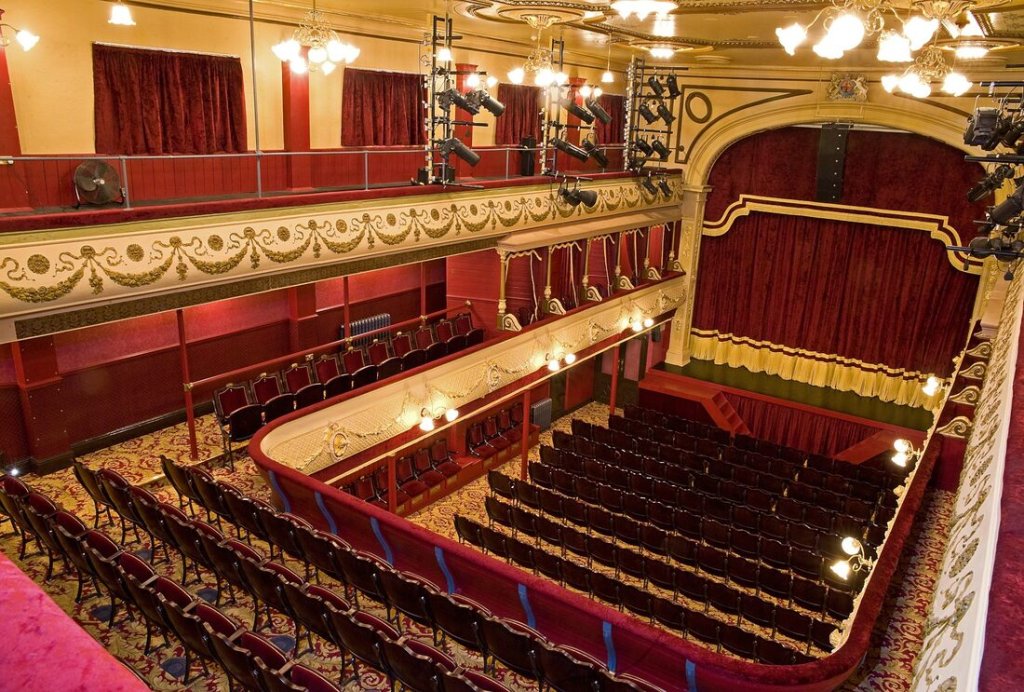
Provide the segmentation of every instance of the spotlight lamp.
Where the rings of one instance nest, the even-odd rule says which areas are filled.
[[[439,150],[442,156],[446,157],[453,153],[471,166],[476,166],[479,162],[481,157],[462,142],[457,137],[452,137],[443,141],[440,145]]]
[[[633,140],[633,147],[644,154],[645,156],[649,156],[654,153],[654,149],[652,145],[642,138],[637,138]]]
[[[681,90],[678,84],[677,78],[674,74],[670,74],[666,79],[666,85],[670,99],[675,99],[681,95]]]
[[[1007,164],[1002,164],[989,173],[969,190],[967,194],[968,201],[972,203],[976,203],[986,198],[1002,185],[1005,180],[1012,178],[1014,171],[1013,167]],[[1013,146],[1017,138],[1015,138],[1008,146]],[[1024,125],[1021,131],[1024,134]],[[1024,123],[1024,119],[1020,122]]]
[[[664,121],[667,126],[671,126],[674,122],[675,118],[670,109],[663,103],[659,102],[656,109],[659,117]]]
[[[429,432],[435,429],[438,421],[443,418],[448,422],[452,422],[457,419],[459,415],[459,411],[454,408],[437,407],[431,410],[425,407],[421,409],[419,427],[423,432]]]
[[[663,96],[665,92],[665,86],[661,84],[658,80],[656,75],[652,75],[648,78],[647,83],[653,92],[655,96],[659,97],[659,98]]]
[[[599,103],[597,97],[591,97],[586,100],[586,106],[593,115],[604,124],[608,124],[611,123],[612,118],[607,112]]]
[[[598,165],[602,168],[607,168],[609,161],[606,152],[598,147],[598,145],[591,135],[582,142],[582,146],[588,153],[590,158],[597,162]]]
[[[652,111],[648,103],[644,102],[638,108],[638,112],[644,119],[648,125],[652,124],[659,119],[659,115]]]
[[[575,208],[581,204],[588,208],[592,208],[597,204],[598,198],[598,193],[593,190],[584,190],[579,188],[579,180],[577,179],[574,187],[571,188],[564,186],[558,191],[562,199]]]
[[[453,88],[439,94],[438,97],[441,102],[442,108],[447,108],[453,105],[473,115],[479,114],[480,108],[479,103],[468,95],[463,95],[457,90]]]
[[[583,162],[587,161],[589,157],[589,152],[560,138],[556,137],[550,140],[550,144],[558,150]]]
[[[836,560],[830,567],[830,571],[844,581],[848,580],[851,573],[863,570],[870,571],[876,561],[867,557],[862,541],[850,536],[842,538],[841,549],[849,558]]]
[[[563,97],[558,99],[558,103],[570,113],[584,123],[589,125],[593,123],[595,119],[594,114],[583,108],[573,101]]]
[[[666,198],[671,198],[673,193],[672,189],[668,182],[667,178],[661,177],[658,183],[658,187]]]
[[[641,183],[645,190],[646,190],[652,195],[658,195],[659,190],[655,183],[653,182],[652,177],[649,175],[642,178]]]
[[[666,145],[660,140],[653,140],[650,145],[653,152],[657,153],[661,161],[667,161],[670,156],[670,152]]]
[[[0,47],[6,47],[10,45],[11,40],[3,34],[3,29],[6,28],[14,32],[14,39],[25,52],[29,51],[39,42],[39,36],[26,29],[19,29],[9,24],[0,22]],[[4,10],[0,9],[0,20],[2,18]]]
[[[490,95],[486,90],[481,89],[471,93],[469,97],[472,103],[477,104],[477,103],[497,118],[503,115],[506,109],[505,105]]]

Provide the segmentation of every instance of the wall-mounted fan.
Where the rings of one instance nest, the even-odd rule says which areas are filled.
[[[101,205],[111,203],[125,204],[126,191],[120,184],[120,179],[116,170],[109,164],[103,160],[93,159],[84,161],[76,168],[73,178],[76,201],[74,207],[78,209],[82,204]]]

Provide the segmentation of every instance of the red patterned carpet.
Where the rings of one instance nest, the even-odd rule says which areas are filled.
[[[840,689],[849,690],[909,690],[912,668],[920,650],[924,624],[948,530],[952,497],[948,493],[932,492],[889,593],[883,617],[875,629],[873,647],[860,671]],[[112,629],[107,628],[108,600],[92,597],[79,606],[74,603],[75,579],[61,573],[44,585],[46,558],[38,554],[18,560],[18,540],[9,533],[0,538],[0,548],[88,632],[114,654],[133,665],[155,690],[183,690],[184,660],[182,646],[175,641],[144,656],[145,627],[140,619],[126,621],[122,614]],[[163,454],[187,463],[189,445],[183,424],[132,440],[83,458],[92,468],[110,467],[137,484],[144,484],[161,499],[177,501],[173,491],[160,476],[159,456]],[[487,521],[482,502],[487,492],[486,479],[482,479],[411,517],[414,522],[453,538],[452,514],[456,511]],[[69,469],[46,477],[25,479],[35,488],[46,493],[91,524],[93,505]],[[219,460],[211,465],[215,476],[226,479],[255,496],[268,498],[269,492],[247,458],[241,458],[232,473]],[[340,674],[338,653],[330,644],[317,640],[313,652],[300,655],[300,661],[336,680]],[[220,455],[220,436],[213,419],[209,417],[200,420],[200,454],[209,459]],[[225,675],[211,663],[206,677],[195,663],[189,689],[215,690],[228,689]],[[262,631],[285,649],[294,646],[290,621],[276,614],[270,628]],[[346,689],[384,690],[389,687],[385,676],[363,667],[360,679],[347,682]],[[479,670],[483,667],[480,655],[448,643],[445,650],[462,665]],[[535,689],[536,685],[501,668],[494,674],[513,690]],[[203,582],[189,585],[191,593],[210,600],[216,597],[215,582],[207,573]],[[240,605],[224,605],[224,609],[244,622],[252,619],[251,602],[240,596]],[[161,559],[156,566],[157,572],[176,579],[180,577],[180,563],[173,552],[170,561]],[[406,620],[401,630],[429,643],[433,640],[428,629]],[[572,414],[576,417],[600,420],[608,408],[592,404]],[[127,547],[146,555],[148,546],[138,542]],[[513,476],[518,470],[514,461],[501,470]],[[106,527],[116,541],[120,536],[120,527]],[[368,609],[383,616],[383,608],[369,604]],[[568,417],[555,423],[560,427],[569,425]],[[225,532],[231,536],[233,530],[225,524]]]

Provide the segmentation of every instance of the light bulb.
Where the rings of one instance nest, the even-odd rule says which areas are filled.
[[[940,25],[938,19],[926,19],[922,16],[915,15],[905,22],[903,28],[903,33],[910,42],[910,47],[912,51],[918,50],[931,40]]]
[[[642,323],[644,328],[649,328],[653,326],[654,322],[655,321],[651,318],[645,318]]]
[[[498,79],[493,76],[488,76],[485,83],[488,88],[491,89],[498,85]]]
[[[109,24],[127,26],[132,26],[137,25],[132,16],[130,8],[119,2],[111,6],[110,17],[108,21]]]
[[[515,68],[507,73],[507,76],[510,82],[517,85],[522,84],[525,78],[525,72],[523,68]]]
[[[560,368],[560,364],[557,358],[552,358],[547,362],[547,367],[549,371],[554,372],[558,371]]]
[[[595,87],[592,92],[593,98],[598,98],[603,94],[603,90],[599,87]]]
[[[893,62],[910,62],[912,58],[909,39],[891,30],[883,32],[879,40],[879,46],[877,56],[878,61]]]
[[[356,60],[360,54],[361,50],[357,47],[350,44],[346,44],[346,49],[344,59],[345,64],[350,64]]]
[[[325,76],[331,74],[335,70],[336,66],[334,62],[328,60],[319,66],[321,71]]]
[[[317,45],[309,48],[307,55],[307,60],[312,64],[318,65],[326,61],[328,57],[327,49],[323,46]]]
[[[880,79],[883,87],[888,93],[892,93],[899,85],[900,77],[894,74],[887,74]]]
[[[305,59],[299,56],[289,61],[290,70],[294,73],[300,75],[308,72],[308,65]]]
[[[39,41],[39,37],[31,32],[23,29],[18,31],[15,35],[15,39],[22,48],[26,52],[32,49]]]
[[[959,46],[955,50],[955,56],[959,59],[979,59],[985,57],[989,51],[985,46],[977,44],[964,44]]]
[[[899,79],[899,88],[910,95],[921,83],[920,77],[914,72],[908,72]]]
[[[925,384],[922,389],[923,393],[927,396],[933,396],[938,392],[941,382],[936,376],[929,376]]]
[[[465,82],[466,86],[472,89],[478,88],[480,84],[480,75],[476,72],[467,75]]]
[[[910,93],[914,98],[926,98],[931,95],[932,91],[930,84],[921,80]]]
[[[564,356],[564,361],[566,365],[571,365],[578,359],[574,353],[569,353]]]
[[[848,561],[841,560],[834,563],[830,566],[831,571],[839,577],[840,579],[847,580],[850,574],[851,569]]]
[[[908,461],[908,457],[906,453],[902,452],[898,452],[891,457],[891,461],[897,466],[901,468],[906,468]]]
[[[971,88],[972,84],[963,74],[956,72],[951,72],[946,75],[941,89],[946,93],[955,96],[961,96]]]
[[[20,476],[20,472],[19,468],[15,467],[10,469],[9,474],[10,475],[14,477]]]
[[[293,38],[274,45],[271,50],[277,58],[283,62],[290,62],[300,56],[301,48],[301,44]]]
[[[601,77],[601,83],[614,83],[614,75],[610,70],[606,70]]]
[[[662,59],[669,59],[674,56],[675,52],[673,48],[665,46],[654,46],[649,48],[649,52],[653,58]]]
[[[583,85],[579,90],[580,95],[584,98],[588,98],[592,95],[593,91],[592,87],[588,85]]]
[[[634,333],[639,333],[642,329],[642,323],[638,320],[633,320],[629,325],[631,329]]]
[[[818,43],[813,46],[813,51],[822,58],[833,60],[841,58],[844,53],[827,34]]]
[[[832,44],[842,51],[848,51],[858,46],[863,39],[865,31],[863,23],[859,16],[851,12],[844,12],[834,18],[827,32],[827,36]]]
[[[902,453],[906,453],[910,451],[911,447],[910,443],[907,439],[901,438],[897,438],[893,444],[893,448],[898,452]]]
[[[861,551],[861,543],[854,537],[847,536],[843,538],[841,545],[841,549],[847,554],[851,556],[856,555]]]
[[[447,47],[443,47],[438,49],[436,55],[436,60],[439,62],[451,62],[453,59],[453,55],[451,49]]]
[[[562,71],[554,73],[554,82],[559,85],[563,85],[567,82],[569,78],[568,74]]]
[[[672,15],[662,14],[655,19],[653,30],[653,35],[661,37],[675,37],[675,20]]]
[[[780,43],[789,55],[794,55],[796,48],[800,46],[806,39],[807,34],[806,27],[798,23],[796,23],[784,28],[776,28],[775,32],[778,38]]]
[[[433,419],[426,415],[423,415],[420,420],[419,427],[423,432],[429,432],[435,429],[435,424]]]
[[[448,408],[445,413],[445,418],[447,422],[451,422],[457,419],[459,415],[459,411],[454,408]]]
[[[534,81],[537,86],[545,87],[549,86],[555,82],[555,73],[549,68],[545,67],[538,70],[534,77]]]

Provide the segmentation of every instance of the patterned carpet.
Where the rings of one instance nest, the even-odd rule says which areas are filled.
[[[934,492],[930,497],[891,588],[883,615],[874,633],[872,649],[859,672],[843,686],[844,690],[908,690],[912,668],[920,649],[924,623],[948,529],[952,499],[949,493]],[[92,597],[79,606],[74,603],[75,579],[60,573],[42,587],[67,612],[110,651],[135,667],[155,690],[183,690],[184,660],[182,646],[172,639],[170,645],[144,655],[145,626],[137,616],[133,622],[120,615],[112,630],[106,626],[108,600]],[[81,458],[90,468],[112,467],[134,483],[143,484],[161,499],[176,502],[176,494],[161,477],[159,458],[161,454],[189,464],[187,429],[181,425],[143,436]],[[217,478],[224,478],[254,496],[268,498],[270,493],[248,459],[239,454],[232,473],[221,459],[220,434],[211,415],[197,421],[201,463],[208,466]],[[483,500],[488,491],[485,477],[410,517],[414,522],[454,539],[451,516],[457,511],[486,522]],[[26,478],[34,488],[46,493],[91,524],[93,505],[69,469],[48,476]],[[302,654],[299,660],[335,680],[340,676],[338,652],[329,644],[316,639],[314,651]],[[38,553],[18,561],[18,540],[10,533],[0,537],[0,548],[38,583],[42,583],[47,559]],[[188,690],[227,690],[227,679],[215,665],[208,666],[211,674],[205,677],[196,663]],[[271,627],[261,632],[287,650],[294,646],[290,621],[276,613]],[[360,679],[347,682],[345,689],[385,690],[389,687],[385,677],[362,666]],[[459,664],[479,671],[483,665],[479,655],[447,642],[443,647]],[[535,689],[536,685],[501,668],[494,675],[513,690]],[[224,611],[251,625],[251,601],[239,595],[239,605],[223,605]],[[215,581],[206,573],[203,582],[189,585],[191,593],[210,600],[216,598]],[[598,421],[606,420],[607,408],[593,403],[575,412],[573,416]],[[181,564],[172,551],[170,562],[161,559],[156,568],[160,573],[178,580]],[[403,619],[402,631],[430,644],[431,632],[423,627]],[[518,460],[501,467],[504,474],[518,475]],[[383,618],[383,609],[363,599],[361,605]],[[120,536],[120,527],[102,526],[116,541]],[[137,542],[126,547],[146,555],[148,547]],[[558,428],[568,429],[569,417],[556,421]],[[530,450],[531,459],[539,457],[537,446]],[[540,442],[550,442],[550,433],[543,434]],[[225,524],[227,535],[233,531]]]

